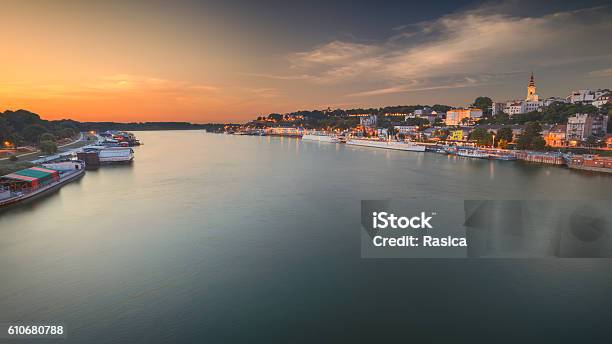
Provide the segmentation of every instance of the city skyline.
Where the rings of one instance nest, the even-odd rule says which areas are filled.
[[[585,88],[609,88],[612,84],[612,47],[605,42],[612,30],[612,8],[600,0],[579,3],[510,1],[502,4],[473,1],[445,1],[428,4],[377,4],[365,2],[338,2],[334,4],[236,3],[182,1],[171,6],[144,2],[119,3],[68,2],[30,3],[8,2],[3,10],[6,16],[0,36],[6,47],[0,67],[0,110],[25,108],[49,119],[71,118],[82,121],[145,121],[244,122],[263,114],[304,109],[379,107],[388,105],[441,103],[456,106],[466,105],[479,96],[488,96],[497,101],[523,99],[530,73],[534,72],[540,97],[566,96],[571,90]]]

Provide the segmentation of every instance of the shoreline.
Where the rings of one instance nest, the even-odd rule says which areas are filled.
[[[539,165],[563,167],[574,170],[591,173],[612,175],[612,158],[600,157],[606,161],[603,167],[583,166],[569,163],[572,157],[580,156],[582,160],[584,156],[599,158],[597,154],[589,154],[575,155],[567,153],[540,151],[518,150],[512,150],[492,148],[482,148],[467,146],[445,146],[432,143],[428,143],[414,142],[406,143],[398,141],[388,141],[356,139],[347,140],[347,142],[340,140],[336,142],[332,140],[319,140],[307,139],[304,141],[317,142],[321,142],[333,144],[341,144],[383,149],[441,154],[451,155],[470,159],[508,161],[518,161],[526,163]],[[453,147],[460,150],[464,149],[476,151],[488,155],[488,157],[469,156],[450,152],[442,153],[438,150],[446,148],[444,147]],[[303,140],[302,136],[294,135],[241,135],[231,134],[237,136],[264,136],[285,137]],[[348,141],[363,141],[358,144],[350,143]],[[411,149],[415,146],[424,148],[422,149]],[[434,147],[435,151],[427,150],[427,148]],[[394,143],[391,145],[383,145],[383,143]],[[407,146],[398,148],[396,147],[404,144]],[[511,155],[513,158],[506,158]]]

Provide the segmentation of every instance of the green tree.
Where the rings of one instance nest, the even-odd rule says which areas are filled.
[[[273,120],[276,121],[281,121],[283,119],[283,115],[276,113],[272,113],[274,114],[270,114],[269,113],[268,118]]]
[[[63,127],[56,131],[56,135],[60,138],[70,138],[75,136],[76,131],[72,128],[67,127]]]
[[[416,126],[424,126],[429,125],[429,120],[428,120],[425,118],[409,118],[404,121],[405,125]]]
[[[33,124],[26,127],[25,127],[22,133],[23,138],[27,141],[31,143],[35,143],[39,141],[39,137],[44,133],[47,131],[45,127],[39,124]]]
[[[537,136],[535,136],[533,137],[531,143],[531,149],[538,151],[545,150],[546,145],[546,141],[542,136],[541,134]]]
[[[439,117],[437,117],[434,122],[433,125],[434,126],[444,126],[444,124],[445,124],[443,119]]]
[[[438,104],[436,104],[432,106],[432,109],[438,113],[439,115],[444,114],[453,107],[450,106]]]
[[[536,122],[528,122],[525,126],[523,133],[518,137],[517,142],[517,149],[534,150],[544,150],[546,143],[541,133],[542,132],[542,128],[540,124]]]
[[[450,131],[446,129],[441,129],[443,130],[438,130],[435,135],[441,140],[446,140],[450,134]]]
[[[497,141],[503,140],[509,143],[510,142],[512,142],[513,138],[513,133],[511,128],[507,127],[502,127],[504,128],[501,128],[497,131],[496,138]]]
[[[53,154],[57,152],[57,146],[55,142],[51,141],[41,141],[39,146],[42,152],[46,154]]]
[[[12,141],[12,129],[11,129],[9,124],[4,118],[0,117],[0,144],[2,144],[6,141]]]
[[[40,135],[39,139],[41,142],[44,141],[50,141],[55,142],[56,140],[56,136],[50,133],[44,133]]]
[[[492,106],[492,102],[491,98],[482,96],[476,98],[473,104],[474,107],[482,109],[484,114],[491,114],[490,109]]]
[[[585,141],[586,146],[590,148],[598,146],[599,141],[597,137],[593,135],[590,135]]]
[[[476,141],[479,146],[487,145],[491,145],[492,143],[492,134],[485,129],[483,128],[477,128],[470,132],[469,136],[469,140]]]

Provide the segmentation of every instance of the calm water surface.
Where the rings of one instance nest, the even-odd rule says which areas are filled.
[[[69,343],[247,342],[262,341],[300,342],[314,339],[355,341],[392,336],[416,343],[431,340],[458,342],[479,339],[494,342],[578,342],[594,338],[609,342],[612,313],[612,260],[365,260],[360,258],[360,200],[365,199],[527,199],[609,199],[612,192],[612,178],[559,168],[448,157],[434,154],[391,151],[280,138],[219,135],[191,132],[140,132],[136,134],[146,145],[136,148],[136,161],[130,166],[105,167],[35,203],[0,214],[0,322],[52,320],[66,323]]]

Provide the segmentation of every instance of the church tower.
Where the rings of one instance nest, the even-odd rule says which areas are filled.
[[[527,94],[526,101],[539,101],[539,97],[536,93],[536,89],[533,72],[531,75],[529,83],[527,89]]]

